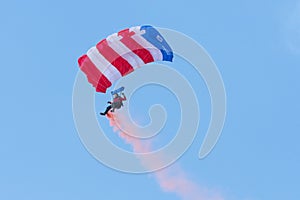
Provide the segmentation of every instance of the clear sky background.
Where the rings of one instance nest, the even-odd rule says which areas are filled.
[[[197,95],[200,102],[202,116],[198,135],[192,146],[176,164],[180,165],[196,183],[221,193],[226,199],[261,200],[298,200],[300,196],[300,150],[299,145],[300,135],[300,80],[300,0],[277,1],[265,0],[240,1],[236,0],[222,1],[109,1],[60,1],[56,0],[34,1],[1,1],[0,12],[0,45],[2,70],[0,87],[1,91],[0,162],[0,199],[7,200],[57,200],[142,199],[149,200],[155,199],[174,200],[179,199],[174,194],[164,193],[150,174],[136,175],[117,172],[101,164],[89,154],[81,143],[74,125],[72,111],[72,91],[75,78],[78,71],[77,58],[102,38],[123,28],[144,24],[173,29],[184,33],[193,38],[204,47],[215,61],[222,75],[227,93],[227,118],[221,138],[211,154],[203,160],[197,159],[198,151],[209,122],[209,96],[201,78],[182,70],[196,88],[200,91]],[[137,105],[131,109],[134,117],[141,123],[147,123],[147,117],[143,118],[147,113],[148,105],[162,101],[170,115],[175,115],[170,120],[177,120],[178,105],[173,96],[159,87],[148,87],[138,91],[133,100]],[[109,137],[117,144],[129,149],[113,133],[104,118],[99,118],[99,123],[103,125]],[[97,95],[96,111],[103,109],[109,96]],[[144,104],[141,103],[146,97],[138,94],[148,94],[153,97]],[[178,70],[183,64],[179,62],[171,64]],[[174,127],[167,124],[166,131],[171,134]],[[169,134],[165,136],[160,142],[168,141]],[[159,99],[160,95],[165,95],[163,100]]]

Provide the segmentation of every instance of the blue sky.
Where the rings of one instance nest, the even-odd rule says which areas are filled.
[[[299,139],[300,87],[299,77],[300,71],[300,2],[295,0],[283,1],[233,1],[144,1],[56,1],[12,1],[1,2],[0,22],[2,26],[0,36],[2,65],[1,90],[1,129],[0,152],[1,157],[0,174],[0,199],[10,200],[59,199],[179,199],[175,195],[162,192],[153,177],[149,174],[135,175],[117,172],[99,163],[86,151],[79,138],[74,125],[72,111],[72,93],[74,81],[78,71],[77,58],[102,38],[121,29],[132,26],[146,24],[169,28],[182,32],[193,38],[205,48],[214,60],[222,75],[227,94],[227,118],[221,138],[211,154],[202,161],[197,158],[199,148],[209,121],[209,97],[201,78],[186,74],[191,81],[197,78],[201,92],[197,95],[201,100],[201,111],[203,115],[198,135],[192,146],[177,163],[198,183],[219,192],[227,199],[264,200],[299,199],[300,157]],[[158,88],[144,88],[153,98],[146,102],[150,105],[160,100],[154,94],[165,94],[173,103],[166,108],[176,114],[178,106],[172,96]],[[99,103],[95,108],[101,110],[109,96],[97,96]],[[140,117],[146,111],[142,104],[137,103],[135,110]],[[111,138],[120,146],[128,147],[112,135]],[[105,128],[109,136],[112,132],[106,123]],[[137,94],[134,101],[139,102],[142,97]],[[101,123],[105,123],[104,119],[99,119]]]

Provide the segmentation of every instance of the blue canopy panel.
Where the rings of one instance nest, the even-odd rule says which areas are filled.
[[[146,32],[141,36],[144,38],[153,45],[160,50],[163,56],[163,61],[168,61],[172,62],[173,58],[173,52],[170,46],[169,45],[160,33],[153,27],[149,25],[145,25],[141,26],[140,30],[144,30]]]

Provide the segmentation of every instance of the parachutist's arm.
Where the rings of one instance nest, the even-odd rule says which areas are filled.
[[[109,101],[106,103],[110,104],[113,102]]]
[[[123,96],[122,100],[125,101],[127,100],[125,95],[126,94],[122,93]]]

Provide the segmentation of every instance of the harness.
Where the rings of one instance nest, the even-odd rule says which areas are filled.
[[[112,108],[114,108],[118,109],[122,107],[123,105],[123,101],[122,103],[121,97],[118,97],[114,99],[114,103],[113,101],[111,105],[112,105]],[[117,98],[117,102],[116,100]]]

